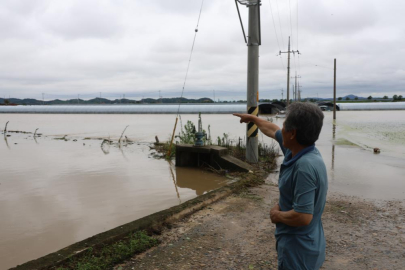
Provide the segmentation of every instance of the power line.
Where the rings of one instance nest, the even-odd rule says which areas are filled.
[[[292,29],[292,19],[291,16],[292,18],[291,13],[291,5],[290,0],[289,0],[289,4],[290,18],[290,36],[293,36]]]
[[[281,51],[280,44],[279,45],[278,35],[276,29],[274,18],[271,5],[271,1],[269,0],[268,0],[269,2],[270,10],[272,18],[273,25],[276,37],[277,43],[279,50],[280,51]],[[285,68],[284,65],[283,60],[280,54],[280,60],[282,64],[283,68]]]
[[[297,1],[297,12],[296,10],[297,16],[297,30],[296,28],[297,34],[297,50],[299,50],[298,43],[298,28],[299,30],[298,24],[299,20],[298,22],[298,0]]]
[[[292,23],[291,8],[291,1],[289,0],[289,11],[290,15],[289,13],[290,21],[289,19],[290,23],[290,35],[292,38],[293,39]],[[294,56],[294,70],[297,71],[296,62],[295,53]],[[293,45],[293,42],[292,43]],[[298,48],[297,49],[298,51]]]
[[[196,37],[198,32],[198,28],[201,15],[203,5],[204,1],[205,0],[202,0],[202,1],[196,27],[195,29],[195,33],[194,37],[190,54],[188,63],[185,77],[181,94],[180,99],[183,97],[185,86],[189,70],[191,59],[195,43]],[[177,116],[179,113],[181,102],[180,100],[177,113]]]
[[[276,2],[278,14],[279,22],[280,32],[283,48],[284,48],[283,36],[282,31],[281,22],[279,10],[278,1],[276,0]]]
[[[299,50],[298,45],[298,0],[297,1],[297,50]],[[301,73],[301,66],[300,59],[300,55],[298,55],[298,73]]]

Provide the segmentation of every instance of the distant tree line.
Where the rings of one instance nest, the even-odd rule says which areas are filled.
[[[403,101],[404,99],[402,95],[394,95],[392,98],[393,101]],[[377,101],[377,98],[373,98],[371,95],[367,97],[367,100],[370,100],[371,101],[371,100]],[[382,99],[387,100],[390,98],[386,95],[385,96],[384,95]],[[349,101],[348,100],[351,100],[350,97],[345,97],[345,100]],[[342,97],[338,97],[338,99],[340,101],[344,99]],[[360,98],[356,97],[354,98],[354,100],[358,100]],[[381,99],[381,98],[378,98],[378,99]]]
[[[81,104],[79,105],[114,104],[132,104],[155,103],[155,104],[162,103],[214,103],[213,99],[207,98],[192,99],[182,98],[168,98],[154,99],[148,98],[140,100],[120,99],[111,100],[104,98],[96,98],[88,100],[79,99],[59,100],[60,99],[53,100],[49,100],[45,101],[33,99],[18,99],[14,98],[8,99],[4,99],[0,98],[0,104],[5,105],[74,105]]]

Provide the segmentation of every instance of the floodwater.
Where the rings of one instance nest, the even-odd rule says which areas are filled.
[[[64,115],[34,114],[0,114],[0,130],[9,121],[8,130],[14,130],[34,132],[37,127],[42,137],[34,139],[31,134],[9,133],[10,137],[0,143],[0,263],[0,269],[5,269],[48,254],[75,242],[155,212],[168,208],[229,183],[230,179],[194,169],[176,168],[173,164],[152,158],[153,153],[149,147],[157,134],[161,141],[169,139],[175,120],[175,115]],[[324,159],[328,170],[330,190],[371,199],[405,199],[405,111],[380,111],[352,112],[340,111],[337,116],[336,126],[332,124],[332,112],[325,112],[324,126],[319,140],[316,144]],[[238,119],[230,115],[203,115],[203,126],[208,132],[208,123],[213,140],[226,132],[236,144],[239,137],[244,138],[246,125],[239,124]],[[120,147],[104,145],[101,149],[100,137],[117,140],[126,126],[125,135],[135,144]],[[198,115],[183,115],[176,131],[189,120],[197,122]],[[260,135],[259,140],[269,143],[273,140]],[[381,148],[381,154],[373,154],[373,147]],[[273,119],[280,127],[284,119]],[[54,139],[66,136],[68,141]]]

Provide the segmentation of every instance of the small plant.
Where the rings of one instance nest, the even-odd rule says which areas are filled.
[[[184,131],[182,127],[179,135],[175,136],[180,140],[180,143],[185,144],[193,144],[195,140],[195,135],[196,131],[195,126],[189,119],[186,124],[185,126],[184,124]]]
[[[181,129],[179,133],[179,134],[175,137],[179,139],[178,143],[185,144],[194,144],[196,139],[195,134],[197,132],[196,127],[192,121],[188,120],[186,124],[183,129],[182,123],[180,118]],[[203,137],[204,144],[207,144],[212,145],[210,131],[210,126],[208,126],[209,134],[208,139],[207,137]],[[202,132],[206,135],[207,133],[203,128]]]

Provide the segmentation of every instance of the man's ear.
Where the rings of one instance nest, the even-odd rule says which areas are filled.
[[[291,132],[291,137],[290,138],[291,140],[295,139],[297,134],[297,130],[295,129],[294,128]]]

